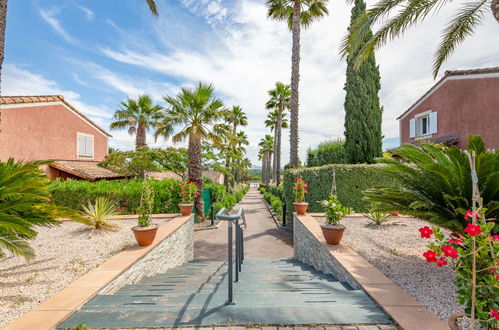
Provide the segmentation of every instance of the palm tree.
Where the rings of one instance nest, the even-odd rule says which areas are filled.
[[[162,120],[154,134],[155,138],[162,136],[166,138],[171,136],[174,143],[188,140],[188,177],[190,181],[196,182],[198,189],[198,195],[195,200],[196,213],[202,222],[204,219],[204,203],[202,199],[203,184],[202,179],[202,172],[201,147],[203,141],[210,141],[216,144],[220,143],[220,137],[213,131],[213,127],[223,116],[223,114],[226,110],[221,100],[214,98],[214,87],[210,84],[200,83],[194,89],[182,88],[179,94],[175,96],[165,96],[164,99],[170,107],[163,113]],[[173,129],[178,126],[182,126],[181,131],[173,135]]]
[[[280,136],[280,132],[282,128],[288,128],[288,121],[286,117],[286,113],[282,113],[281,116],[280,125],[278,124],[279,110],[275,109],[268,113],[265,122],[265,126],[270,128],[274,133],[274,156],[272,164],[272,177],[275,183],[277,180],[277,176],[280,176],[280,152],[281,146],[277,146],[278,133]],[[277,162],[279,156],[279,168]],[[276,151],[279,152],[279,155],[277,155]],[[280,129],[277,128],[280,127]]]
[[[344,57],[350,54],[356,54],[356,60],[355,67],[357,68],[377,49],[389,41],[401,35],[410,27],[422,21],[430,14],[439,11],[444,5],[449,4],[444,0],[380,0],[377,4],[355,20],[343,42],[340,52]],[[433,74],[436,78],[442,65],[456,48],[461,43],[476,30],[482,22],[485,15],[489,10],[499,23],[499,0],[480,0],[478,1],[468,1],[464,3],[448,23],[444,30],[440,44],[434,55],[433,64]],[[369,34],[370,28],[375,25],[382,25],[374,34]],[[399,11],[391,18],[390,14],[398,7]]]
[[[224,112],[224,118],[227,125],[232,125],[232,130],[230,133],[232,137],[231,139],[233,145],[237,144],[237,126],[247,126],[248,123],[246,114],[240,106],[233,106],[232,109],[228,110]],[[226,168],[232,167],[232,175],[231,186],[234,187],[234,181],[236,170],[231,164],[232,160],[231,157],[227,157],[226,162]],[[224,182],[228,187],[228,178],[226,175],[224,178]]]
[[[273,175],[276,183],[278,186],[280,183],[281,149],[281,140],[282,118],[285,110],[289,108],[290,104],[290,100],[291,92],[289,85],[285,85],[281,82],[277,82],[275,89],[269,90],[268,93],[270,97],[269,101],[266,104],[267,109],[273,109],[277,110],[277,115],[276,122],[274,126],[276,128],[274,132],[275,132],[274,140],[275,144],[274,151],[274,160],[273,165],[274,171]]]
[[[142,95],[136,100],[128,98],[120,103],[122,108],[116,111],[113,116],[114,122],[112,122],[110,126],[111,130],[127,128],[130,135],[136,134],[136,140],[135,142],[136,150],[143,147],[147,146],[146,141],[146,134],[149,129],[156,127],[161,116],[162,107],[158,105],[153,105],[151,98],[147,95]]]
[[[7,19],[7,4],[8,0],[0,0],[0,96],[1,94],[1,76],[2,68],[4,60],[5,40],[5,35]],[[154,16],[158,16],[159,14],[155,0],[145,0],[151,12]]]
[[[241,179],[241,171],[244,165],[244,157],[246,153],[246,146],[250,144],[249,143],[248,137],[244,131],[239,131],[236,135],[236,141],[237,145],[236,152],[236,166],[234,175],[235,181],[235,182],[239,183]]]
[[[262,179],[264,184],[268,184],[270,180],[271,170],[271,161],[272,155],[274,148],[274,140],[272,136],[268,135],[262,138],[259,144],[260,150],[260,156],[262,160]]]
[[[298,150],[298,144],[299,140],[298,131],[299,101],[299,83],[300,75],[299,71],[300,59],[300,30],[301,26],[307,28],[315,20],[328,14],[328,10],[326,6],[328,0],[267,0],[268,16],[274,19],[288,22],[288,26],[292,32],[292,56],[291,60],[292,64],[291,73],[291,91],[290,110],[291,114],[290,135],[290,163],[291,167],[297,167],[299,163]]]

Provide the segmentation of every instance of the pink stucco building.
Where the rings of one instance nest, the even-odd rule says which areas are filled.
[[[407,110],[399,118],[400,137],[401,143],[415,143],[422,140],[428,140],[438,143],[453,144],[465,149],[468,134],[482,136],[487,148],[494,149],[499,147],[499,67],[489,68],[469,70],[447,71],[444,76]]]
[[[112,178],[120,176],[115,173],[96,166],[97,162],[102,161],[108,153],[108,139],[112,136],[58,95],[51,96],[0,96],[0,160],[4,161],[11,157],[17,160],[51,160],[55,162],[45,169],[51,178],[60,177],[66,178],[71,177],[85,179],[93,181],[104,178]]]

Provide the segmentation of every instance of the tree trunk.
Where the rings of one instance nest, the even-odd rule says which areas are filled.
[[[224,175],[224,185],[226,189],[226,192],[230,191],[229,190],[229,176],[228,174],[230,166],[230,159],[228,156],[226,159],[225,167],[226,173]]]
[[[136,134],[136,150],[143,147],[147,146],[146,141],[146,131],[144,125],[140,122],[138,122]]]
[[[262,157],[262,167],[261,171],[262,183],[265,183],[265,158],[263,154]]]
[[[497,22],[499,23],[499,0],[493,0],[491,4],[491,7],[493,15]]]
[[[267,175],[268,179],[267,183],[269,183],[272,175],[271,171],[272,169],[271,163],[272,157],[272,153],[270,152],[268,152],[267,160],[268,162],[267,169],[268,173]]]
[[[274,131],[274,149],[272,167],[272,178],[275,183],[276,181],[276,175],[277,161],[276,157],[277,153],[277,129],[275,126]]]
[[[2,95],[1,90],[1,81],[2,83],[1,74],[5,55],[5,36],[6,32],[7,12],[7,0],[0,0],[0,95]]]
[[[198,195],[195,199],[195,204],[196,214],[198,218],[198,222],[202,222],[205,220],[204,211],[204,202],[202,198],[203,188],[202,176],[201,157],[201,142],[200,138],[195,136],[192,133],[189,137],[188,154],[188,174],[189,180],[195,182],[198,188]]]
[[[291,88],[290,111],[290,164],[292,168],[298,167],[299,163],[298,151],[299,137],[298,131],[299,109],[299,83],[300,75],[299,71],[300,59],[300,34],[301,0],[294,0],[292,27],[292,57]]]
[[[276,178],[276,185],[279,186],[280,182],[280,178],[281,156],[281,137],[282,123],[282,119],[283,105],[281,104],[280,103],[277,121],[277,125],[276,132],[277,130],[276,139],[276,147],[274,151],[274,157],[276,160],[276,168],[275,172]]]

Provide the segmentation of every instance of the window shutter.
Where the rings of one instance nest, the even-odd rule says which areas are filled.
[[[93,141],[93,137],[92,137],[88,136],[90,137],[86,137],[86,148],[85,146],[86,151],[85,155],[91,157],[93,157],[94,151]]]
[[[415,138],[416,134],[416,120],[414,117],[412,120],[411,118],[409,122],[410,130],[410,135],[409,133],[410,138]]]
[[[437,112],[431,112],[429,116],[430,121],[428,122],[430,123],[429,132],[430,134],[434,134],[437,133],[438,124],[437,119]]]
[[[86,141],[85,137],[80,135],[79,137],[78,135],[78,156],[84,156],[86,153]]]

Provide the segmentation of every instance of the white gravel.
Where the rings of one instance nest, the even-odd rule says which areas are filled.
[[[439,268],[435,263],[429,264],[422,255],[427,249],[426,245],[429,240],[421,238],[418,229],[424,226],[432,226],[425,222],[417,219],[405,217],[393,217],[392,223],[399,223],[395,225],[387,225],[379,227],[365,227],[369,221],[365,218],[346,218],[341,222],[347,227],[342,241],[366,259],[393,281],[446,323],[449,316],[454,313],[463,312],[463,308],[458,304],[455,296],[453,283],[454,271],[449,268]],[[322,222],[323,218],[316,218]]]
[[[31,241],[31,245],[35,250],[36,258],[26,262],[24,258],[11,256],[0,260],[0,328],[6,325],[65,287],[74,280],[102,263],[111,256],[136,243],[131,228],[136,225],[136,220],[120,220],[115,222],[120,225],[119,230],[89,236],[86,227],[81,224],[72,222],[65,222],[58,227],[48,228],[43,227],[39,228],[37,238]],[[166,220],[152,220],[156,223],[164,223]]]

